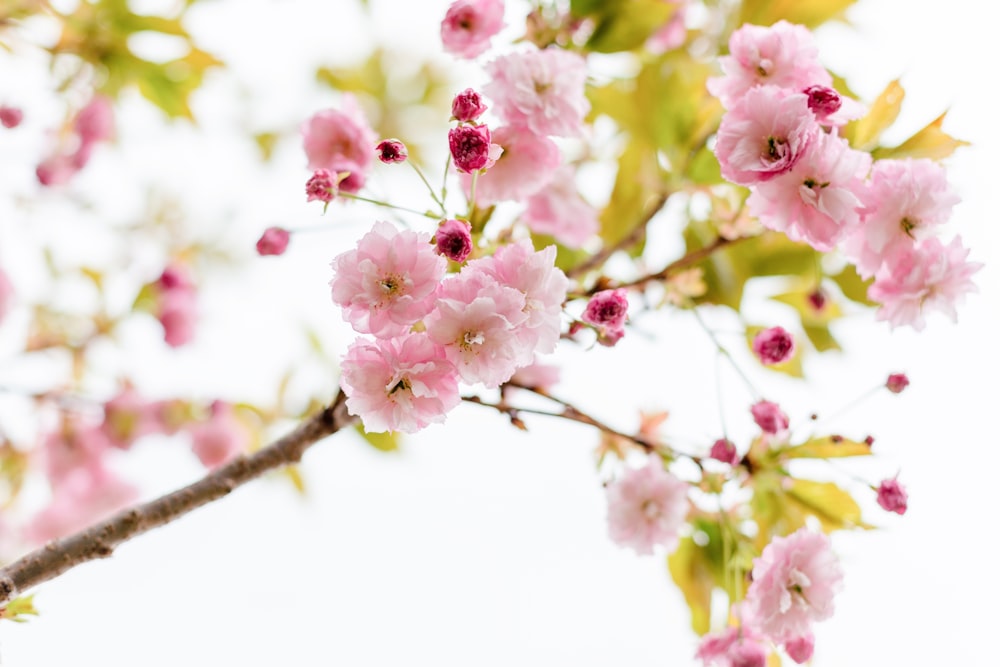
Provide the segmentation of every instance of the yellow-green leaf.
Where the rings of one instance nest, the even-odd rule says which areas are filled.
[[[696,544],[691,537],[685,537],[680,542],[679,547],[667,558],[668,569],[675,583],[682,593],[691,612],[691,628],[699,635],[705,635],[710,629],[712,592],[715,586],[703,549]]]
[[[399,450],[400,436],[398,432],[369,433],[365,431],[362,424],[357,424],[355,427],[356,431],[362,436],[367,443],[376,449],[383,452],[390,452]]]
[[[6,607],[0,610],[0,619],[5,619],[17,622],[27,622],[26,616],[36,616],[40,615],[33,603],[34,595],[30,595],[17,598],[8,603]]]
[[[871,448],[866,443],[835,436],[828,436],[817,438],[813,438],[802,444],[790,447],[780,452],[779,456],[784,459],[807,458],[822,458],[820,459],[871,455]]]
[[[889,84],[872,105],[866,115],[860,119],[849,124],[845,129],[845,134],[854,148],[865,151],[870,151],[877,147],[879,139],[882,133],[893,124],[898,116],[905,93],[898,80],[893,80]]]
[[[660,186],[661,176],[655,152],[650,146],[633,140],[626,147],[619,159],[618,170],[610,201],[600,215],[601,228],[600,235],[606,244],[614,245],[630,235],[642,218]]]
[[[863,280],[859,275],[853,265],[847,265],[841,272],[831,277],[841,290],[845,297],[858,303],[869,306],[879,305],[867,297],[868,288],[872,283],[874,279]]]
[[[627,0],[616,4],[604,3],[599,5],[601,12],[595,19],[596,25],[586,45],[587,49],[602,53],[610,53],[632,50],[641,47],[652,34],[667,21],[676,10],[675,5],[657,0]]]
[[[283,468],[282,472],[299,494],[304,496],[306,493],[306,488],[304,480],[297,466],[293,465],[290,465]]]
[[[752,23],[760,25],[770,25],[782,19],[812,28],[834,19],[843,19],[845,12],[856,0],[744,0],[741,8],[740,23]]]
[[[968,146],[969,142],[957,139],[940,129],[947,113],[943,114],[898,146],[889,148],[881,147],[874,150],[871,155],[877,159],[892,158],[896,159],[907,158],[927,158],[935,160],[940,160],[949,156],[958,148],[962,146]]]
[[[832,482],[818,482],[791,478],[790,486],[784,491],[788,500],[800,507],[802,511],[817,518],[825,532],[856,527],[867,528],[873,527],[862,521],[860,507],[850,494]]]

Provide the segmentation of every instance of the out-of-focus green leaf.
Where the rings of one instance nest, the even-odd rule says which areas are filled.
[[[265,161],[269,161],[273,155],[273,153],[280,135],[274,132],[262,132],[254,135],[254,140],[258,147],[261,157]]]
[[[623,0],[625,1],[598,3],[583,15],[594,15],[595,27],[586,45],[587,49],[602,53],[612,53],[632,50],[643,46],[650,36],[667,21],[676,10],[676,5],[658,0]]]
[[[832,19],[843,19],[845,12],[856,0],[744,0],[742,3],[739,24],[750,23],[767,26],[783,19],[793,23],[802,24],[810,28],[814,28]]]
[[[772,299],[786,304],[795,309],[799,316],[804,332],[817,351],[821,352],[837,349],[841,349],[839,344],[829,331],[829,323],[841,315],[841,311],[838,305],[828,298],[822,308],[817,309],[809,298],[811,290],[797,290],[771,297]]]
[[[652,143],[666,154],[674,171],[683,172],[691,161],[693,152],[703,146],[708,136],[717,129],[723,110],[720,102],[707,92],[706,81],[715,72],[708,64],[694,61],[684,52],[673,51],[648,63],[638,75],[636,106],[642,119],[652,127]]]
[[[969,142],[957,139],[940,129],[947,114],[944,113],[898,146],[889,148],[884,147],[876,148],[872,153],[873,158],[878,159],[927,158],[935,160],[941,160],[951,155],[957,148],[970,145]]]
[[[618,162],[618,172],[609,202],[600,215],[601,228],[600,235],[606,244],[615,245],[634,231],[635,227],[641,220],[651,202],[661,188],[662,179],[655,152],[649,145],[634,141],[626,146]],[[643,244],[638,243],[638,252]]]
[[[38,616],[40,615],[33,603],[34,595],[30,595],[17,598],[8,603],[6,607],[0,610],[0,619],[5,619],[20,623],[28,620],[25,616]]]
[[[861,304],[869,306],[879,305],[867,297],[868,288],[872,283],[874,279],[862,280],[853,265],[847,265],[842,271],[837,274],[830,277],[838,286],[846,298]]]
[[[705,561],[703,550],[689,537],[684,537],[674,552],[668,558],[668,569],[675,583],[682,593],[691,612],[691,628],[699,635],[705,634],[710,630],[711,612],[711,599],[714,586],[714,580]]]
[[[282,473],[291,483],[297,492],[301,495],[306,495],[306,488],[304,480],[297,466],[289,465],[282,468]]]
[[[850,494],[832,482],[820,482],[792,478],[785,494],[789,501],[799,506],[804,512],[817,518],[824,531],[829,532],[840,529],[855,528],[869,528],[873,527],[862,521],[860,507]]]
[[[891,81],[872,105],[865,116],[847,125],[843,131],[853,148],[864,151],[871,151],[877,147],[881,134],[893,124],[898,116],[905,94],[903,89],[898,80]]]
[[[357,424],[355,427],[356,431],[362,436],[367,443],[376,449],[383,452],[389,452],[398,451],[400,444],[400,436],[398,432],[369,433],[365,431],[362,424]]]
[[[803,325],[804,332],[811,343],[818,352],[825,352],[833,350],[841,350],[842,347],[830,331],[828,325]]]
[[[864,443],[836,436],[828,436],[824,437],[814,438],[802,444],[789,447],[780,451],[779,457],[783,459],[808,458],[817,458],[822,459],[871,455],[871,447]]]
[[[694,183],[700,185],[716,185],[725,182],[722,177],[719,163],[714,153],[706,147],[703,147],[696,152],[694,156],[688,164],[687,169],[684,175]]]

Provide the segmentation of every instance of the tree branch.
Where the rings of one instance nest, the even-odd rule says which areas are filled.
[[[274,469],[299,462],[306,450],[318,441],[352,424],[357,419],[346,412],[345,394],[341,390],[330,405],[301,424],[292,432],[250,456],[241,456],[214,471],[200,480],[172,493],[123,511],[78,533],[49,543],[0,570],[0,607],[30,589],[90,560],[110,557],[118,545],[151,529],[170,523],[191,511],[227,495],[238,487]]]

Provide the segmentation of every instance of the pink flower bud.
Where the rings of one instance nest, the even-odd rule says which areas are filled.
[[[877,501],[880,506],[887,511],[896,513],[902,515],[906,512],[908,496],[903,486],[895,478],[883,480],[877,490]]]
[[[780,364],[789,360],[795,352],[795,344],[792,335],[781,327],[772,327],[758,332],[754,338],[752,345],[753,352],[763,364],[768,365]]]
[[[307,202],[316,200],[328,203],[334,199],[338,190],[338,183],[335,175],[330,171],[326,169],[317,169],[306,184]]]
[[[36,167],[36,176],[40,184],[44,186],[56,186],[65,184],[76,174],[79,168],[73,161],[71,157],[59,154],[55,154],[47,158]]]
[[[471,226],[467,222],[450,219],[442,222],[439,226],[434,237],[438,253],[457,263],[464,262],[472,250]]]
[[[450,130],[448,135],[450,151],[457,170],[467,173],[472,173],[488,167],[490,162],[491,136],[489,128],[485,125],[477,125],[473,126],[461,126]]]
[[[739,457],[736,449],[733,443],[727,439],[718,439],[712,445],[709,456],[713,459],[732,465],[739,464]]]
[[[380,142],[376,148],[378,155],[378,159],[385,164],[405,162],[408,157],[406,146],[401,141],[394,139],[387,139]]]
[[[816,85],[812,85],[802,90],[808,97],[808,107],[821,119],[839,110],[842,105],[842,99],[839,93],[835,90],[828,87]]]
[[[594,326],[598,334],[598,342],[602,345],[610,347],[615,345],[624,335],[624,326],[628,309],[627,290],[621,288],[610,290],[604,290],[593,295],[589,301],[581,318],[585,322]]]
[[[887,378],[886,386],[890,392],[897,394],[901,393],[910,383],[907,376],[901,373],[899,374],[892,374]]]
[[[820,289],[816,289],[807,296],[808,301],[814,310],[819,311],[823,310],[827,302],[826,294]]]
[[[785,642],[784,648],[789,657],[797,664],[802,664],[809,660],[812,656],[814,651],[814,637],[810,632],[804,635]]]
[[[290,237],[290,233],[285,229],[278,227],[271,227],[266,229],[256,244],[257,253],[262,256],[275,255],[275,256],[282,255],[285,251],[288,245]]]
[[[15,128],[23,121],[23,113],[21,109],[5,105],[0,105],[0,124],[7,128]]]
[[[776,434],[787,429],[789,425],[788,417],[781,410],[777,404],[769,401],[762,400],[751,407],[751,413],[756,424],[765,432],[771,434]]]
[[[113,132],[113,109],[109,100],[105,96],[95,95],[88,104],[79,111],[75,120],[75,129],[83,144],[89,144],[110,139]]]
[[[466,90],[456,95],[452,104],[452,115],[453,119],[463,122],[469,122],[475,120],[485,112],[488,108],[483,101],[479,93],[468,87]]]

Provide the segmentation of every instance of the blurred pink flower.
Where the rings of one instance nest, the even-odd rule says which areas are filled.
[[[104,467],[74,470],[53,488],[53,495],[50,505],[27,522],[24,534],[27,540],[36,543],[41,543],[67,536],[109,516],[133,502],[138,496],[138,490]]]
[[[457,373],[439,346],[435,345],[425,333],[412,333],[398,338],[369,341],[359,338],[349,348],[342,361],[341,385],[347,396],[347,406],[350,414],[360,416],[366,432],[401,431],[413,433],[431,424],[443,422],[447,413],[460,402]]]
[[[812,622],[826,620],[834,614],[834,595],[840,588],[843,574],[828,537],[803,527],[786,537],[775,537],[758,558],[754,559],[751,584],[745,597],[744,619],[751,628],[777,643],[798,639],[810,633]]]
[[[355,178],[347,186],[341,185],[345,191],[355,192],[363,186],[364,180],[374,161],[373,149],[379,139],[370,126],[353,95],[344,93],[339,109],[328,109],[317,112],[302,125],[304,147],[310,170],[326,169],[333,173],[350,172]]]
[[[784,646],[785,651],[794,662],[798,664],[803,664],[812,658],[814,650],[815,639],[811,632],[802,636],[785,641]]]
[[[780,433],[788,428],[789,422],[787,415],[781,410],[778,404],[769,401],[761,400],[756,403],[751,407],[751,411],[754,421],[765,433],[774,434]]]
[[[556,170],[548,184],[527,199],[527,208],[520,218],[536,233],[550,235],[568,248],[579,248],[597,233],[600,227],[597,210],[583,199],[577,188],[575,178],[575,170],[566,164]]]
[[[628,305],[627,290],[623,288],[599,291],[589,299],[581,318],[583,321],[594,326],[598,333],[598,342],[611,347],[624,336],[624,327],[628,312]]]
[[[636,469],[627,469],[621,477],[607,486],[609,534],[613,541],[623,547],[632,547],[639,555],[651,555],[655,546],[660,546],[670,553],[679,542],[678,532],[686,517],[688,509],[687,485],[664,469],[662,460],[652,455],[644,467]]]
[[[908,495],[904,487],[900,484],[896,478],[882,480],[877,489],[877,502],[884,510],[902,515],[907,511]]]
[[[256,250],[259,255],[264,256],[280,256],[286,251],[290,238],[290,234],[288,230],[280,227],[269,227],[264,232],[256,244]]]
[[[752,343],[753,352],[763,365],[770,365],[779,364],[789,360],[795,352],[795,341],[791,334],[781,327],[771,327],[760,331],[755,336]]]
[[[7,105],[0,105],[0,124],[9,129],[14,128],[21,124],[23,117],[23,111],[19,108]]]
[[[208,420],[190,425],[188,431],[191,437],[192,450],[204,466],[211,469],[217,468],[247,449],[250,439],[250,434],[247,428],[236,416],[231,405],[222,401],[216,400],[211,404],[211,414]]]
[[[462,58],[474,58],[487,50],[490,45],[490,40],[503,28],[504,0],[456,0],[449,7],[441,24],[441,41],[446,52]]]
[[[501,126],[492,133],[492,141],[502,147],[503,152],[489,170],[478,176],[475,197],[477,206],[484,207],[506,200],[519,201],[541,190],[550,182],[560,161],[559,148],[547,137],[536,135],[524,128]],[[463,187],[468,194],[472,178],[464,174],[462,178]]]
[[[766,667],[766,662],[768,651],[765,641],[745,627],[728,627],[724,631],[703,636],[695,657],[703,661],[704,667]]]

